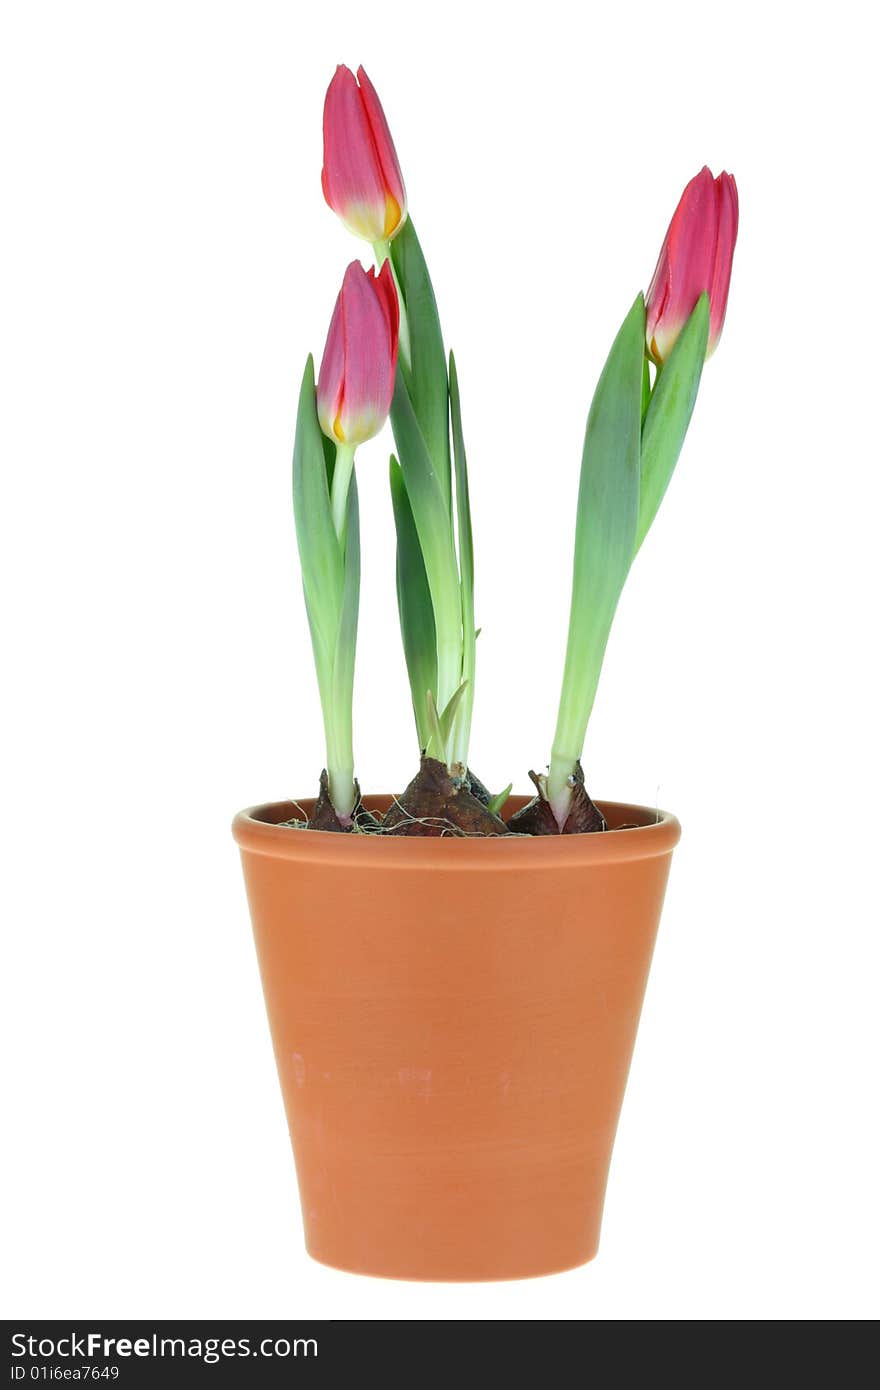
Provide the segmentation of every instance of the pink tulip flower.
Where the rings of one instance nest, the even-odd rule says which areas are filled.
[[[321,364],[317,388],[317,413],[322,430],[334,443],[354,447],[377,434],[387,419],[393,395],[398,346],[399,308],[389,262],[385,263],[378,275],[355,261],[348,267],[335,306]]]
[[[738,223],[738,196],[734,177],[724,171],[715,179],[707,166],[685,188],[668,230],[646,298],[647,316],[647,343],[649,355],[659,365],[666,359],[703,291],[709,292],[710,318],[707,358],[717,344],[724,323]]]
[[[326,93],[323,121],[324,157],[322,184],[325,200],[352,232],[374,244],[390,241],[406,220],[406,194],[395,149],[380,101],[363,68],[358,68],[357,79],[347,67],[339,65]]]

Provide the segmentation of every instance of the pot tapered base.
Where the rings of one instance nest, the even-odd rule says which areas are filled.
[[[496,1069],[493,1062],[482,1083],[475,1068],[468,1093],[438,1095],[435,1114],[431,1108],[443,1078],[420,1073],[395,1077],[409,1122],[404,1132],[399,1111],[394,1125],[377,1099],[374,1128],[351,1130],[350,1158],[324,1141],[320,1173],[300,1135],[294,1140],[308,1254],[322,1263],[352,1272],[388,1278],[437,1282],[493,1281],[534,1277],[585,1264],[596,1255],[611,1148],[609,1132],[586,1135],[563,1117],[569,1106],[547,1075],[529,1087],[527,1068]],[[566,1127],[563,1141],[553,1130],[554,1111]],[[536,1108],[545,1113],[544,1128],[533,1127]]]
[[[523,1269],[511,1270],[506,1266],[499,1271],[489,1269],[482,1272],[464,1273],[415,1272],[409,1267],[394,1270],[360,1267],[324,1257],[320,1252],[310,1248],[307,1242],[306,1247],[307,1254],[318,1263],[344,1273],[409,1282],[438,1283],[472,1283],[505,1282],[562,1274],[590,1263],[598,1254],[598,1246],[586,1254],[570,1261],[562,1263],[543,1264],[539,1267],[530,1262]]]

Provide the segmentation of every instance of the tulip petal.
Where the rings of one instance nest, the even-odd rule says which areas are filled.
[[[393,393],[396,349],[389,331],[387,302],[376,293],[376,281],[371,271],[365,271],[358,261],[347,269],[341,293],[342,327],[345,361],[343,394],[336,426],[337,436],[349,443],[361,443],[377,434],[387,418]]]
[[[317,389],[317,412],[322,431],[332,439],[339,439],[336,427],[342,403],[345,369],[342,296],[341,290],[335,304],[320,366]]]
[[[702,292],[709,293],[711,314],[708,353],[712,352],[724,321],[738,218],[738,208],[735,181],[724,172],[715,180],[706,165],[685,188],[669,227],[647,295],[646,337],[649,354],[659,364],[666,361]]]
[[[386,264],[378,277],[355,260],[347,269],[332,317],[320,370],[317,391],[317,411],[322,430],[334,442],[356,445],[378,434],[388,415],[393,394],[397,355],[399,310],[390,267]]]
[[[322,429],[327,436],[334,440],[339,438],[335,427],[341,408],[344,388],[345,366],[342,296],[340,291],[336,301],[321,361],[317,389],[317,410]]]
[[[386,189],[375,141],[360,90],[354,76],[347,67],[339,65],[326,93],[323,121],[324,155],[322,186],[327,203],[355,234],[373,242],[384,238],[387,215]]]
[[[396,362],[400,317],[400,308],[396,289],[394,282],[390,263],[385,261],[376,279],[375,286],[376,295],[385,313],[390,339],[393,346],[394,363],[396,368]]]
[[[667,356],[690,311],[684,307],[691,286],[695,303],[698,292],[696,288],[707,262],[698,239],[701,209],[710,206],[714,209],[714,192],[710,171],[705,167],[698,175],[688,183],[680,199],[668,229],[656,270],[649,289],[646,335],[653,355],[661,362]]]
[[[361,98],[367,120],[369,124],[384,182],[386,201],[385,239],[391,239],[406,217],[406,195],[400,166],[385,114],[378,96],[362,65],[357,72]]]
[[[738,195],[735,178],[723,171],[716,181],[715,187],[717,203],[717,230],[715,256],[710,287],[710,322],[707,355],[711,355],[721,334],[725,317],[731,277],[733,256],[738,230]]]
[[[717,222],[717,201],[712,173],[705,167],[686,186],[670,225],[665,246],[664,295],[659,321],[652,312],[653,330],[651,337],[659,360],[665,359],[703,291],[708,288],[714,263]]]
[[[667,308],[670,292],[670,279],[668,245],[669,237],[667,232],[646,296],[647,309],[646,322],[646,334],[648,349],[655,361],[660,359],[657,338],[659,326],[663,321]]]

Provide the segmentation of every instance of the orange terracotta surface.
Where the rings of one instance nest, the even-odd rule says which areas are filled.
[[[616,803],[599,803],[610,826],[637,826],[597,835],[504,840],[387,838],[291,830],[275,823],[296,813],[289,801],[250,809],[235,819],[272,1037],[296,1161],[307,1247],[315,1259],[346,1270],[406,1279],[481,1280],[525,1277],[569,1268],[591,1259],[597,1250],[607,1173],[678,825],[669,814]],[[512,797],[504,813],[509,815],[527,799]],[[366,805],[384,810],[390,799],[375,797]]]

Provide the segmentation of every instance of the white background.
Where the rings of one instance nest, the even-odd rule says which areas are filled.
[[[0,49],[2,308],[3,826],[6,1287],[6,1316],[263,1316],[626,1319],[863,1318],[877,1314],[876,790],[877,236],[874,47],[864,4],[739,6],[734,15],[702,4],[419,6],[151,3],[5,4]],[[385,104],[461,378],[477,543],[480,670],[471,763],[496,788],[548,758],[562,661],[580,444],[591,391],[619,320],[649,276],[680,189],[705,161],[738,176],[741,226],[726,333],[709,367],[678,473],[620,604],[585,758],[593,794],[666,806],[684,823],[619,1134],[598,1260],[575,1273],[508,1285],[427,1287],[346,1276],[308,1261],[230,819],[240,805],[313,791],[323,752],[288,496],[295,395],[306,351],[320,351],[343,268],[362,249],[324,206],[319,184],[322,96],[337,61],[365,64]],[[356,711],[357,770],[366,789],[400,789],[417,758],[395,614],[386,435],[359,452],[364,568]]]

